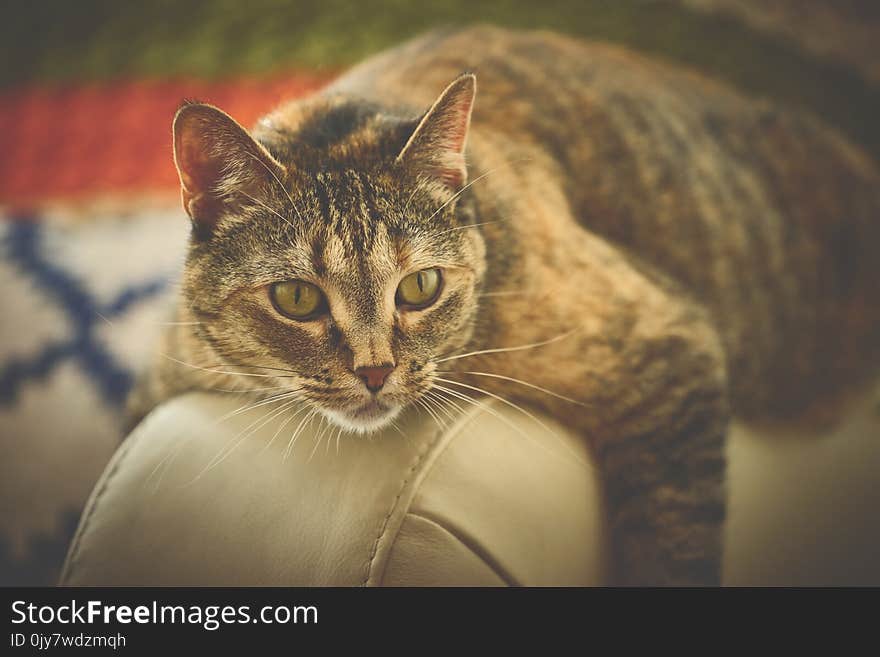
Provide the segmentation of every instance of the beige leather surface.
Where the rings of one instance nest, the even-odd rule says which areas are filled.
[[[220,420],[238,407],[230,398],[191,394],[160,407],[125,441],[95,490],[69,554],[61,583],[72,585],[588,585],[604,583],[605,537],[599,480],[583,442],[545,418],[550,432],[500,403],[469,411],[441,431],[431,418],[414,414],[400,419],[399,427],[370,438],[344,435],[338,444],[318,424],[304,429],[290,451],[286,446],[298,420],[284,427],[274,419],[262,424],[266,407]],[[730,443],[730,518],[726,529],[724,579],[726,584],[880,584],[880,416],[871,399],[854,410],[837,431],[821,436],[770,434],[735,426]]]
[[[731,585],[836,585],[841,586],[880,585],[880,394],[865,396],[834,429],[812,433],[778,429],[761,431],[735,426],[729,446],[730,507],[726,534],[724,582]]]
[[[281,420],[259,425],[267,407],[216,421],[234,411],[237,403],[223,397],[192,395],[169,402],[148,417],[123,444],[93,493],[70,552],[61,582],[76,585],[428,585],[459,584],[588,585],[602,582],[600,491],[583,443],[548,420],[550,432],[501,405],[472,410],[442,430],[430,417],[413,414],[398,421],[399,428],[374,437],[343,436],[338,446],[317,422],[302,432],[290,450],[287,443],[298,421],[277,434]]]

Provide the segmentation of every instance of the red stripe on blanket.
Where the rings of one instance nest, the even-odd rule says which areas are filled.
[[[30,205],[44,202],[93,196],[173,190],[177,184],[171,150],[171,120],[182,99],[197,99],[217,105],[248,126],[279,102],[303,95],[323,85],[329,76],[298,72],[266,79],[251,78],[209,82],[201,80],[143,80],[83,85],[31,86],[0,91],[0,202],[13,205]]]

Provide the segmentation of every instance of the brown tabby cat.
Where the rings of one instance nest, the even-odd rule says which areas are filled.
[[[553,34],[470,28],[430,34],[367,61],[316,95],[281,107],[262,119],[251,134],[214,106],[187,103],[174,118],[174,145],[184,204],[194,226],[177,318],[160,360],[133,400],[136,415],[181,390],[235,385],[262,394],[291,391],[334,422],[357,431],[377,430],[428,392],[461,404],[479,390],[541,408],[582,431],[603,467],[615,543],[617,583],[716,584],[720,581],[721,529],[724,516],[724,440],[731,410],[747,416],[795,414],[847,384],[864,380],[880,362],[880,173],[873,161],[818,122],[749,100],[696,75],[604,45],[582,43]]]

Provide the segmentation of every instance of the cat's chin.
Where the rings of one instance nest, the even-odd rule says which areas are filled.
[[[362,406],[344,410],[330,409],[321,409],[322,413],[332,422],[351,432],[362,434],[375,432],[387,426],[396,418],[400,411],[400,406],[389,407],[372,402]]]

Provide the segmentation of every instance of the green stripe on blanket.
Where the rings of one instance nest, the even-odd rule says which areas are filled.
[[[270,72],[284,68],[340,68],[433,26],[479,21],[518,27],[541,27],[616,42],[682,62],[732,83],[746,91],[810,110],[836,124],[880,159],[880,90],[846,67],[814,56],[779,38],[754,31],[730,18],[689,9],[674,0],[543,0],[539,3],[509,0],[446,0],[442,2],[327,0],[163,0],[123,3],[112,0],[36,0],[17,4],[0,26],[0,85],[33,80],[92,80],[124,77],[185,75],[211,78]]]

